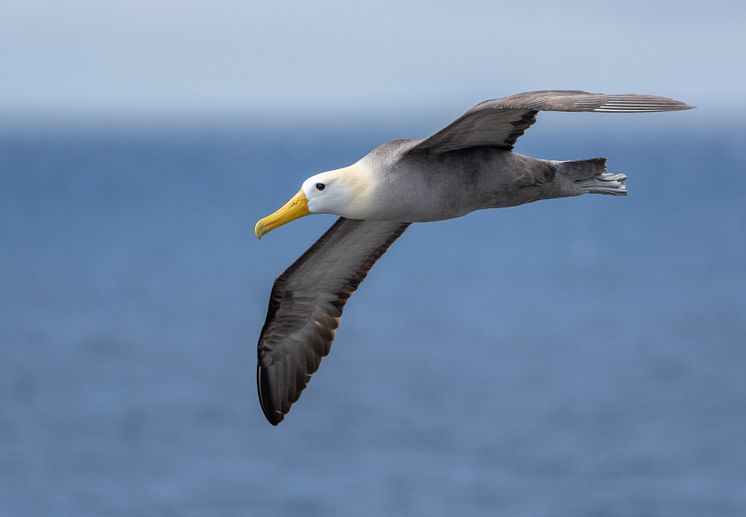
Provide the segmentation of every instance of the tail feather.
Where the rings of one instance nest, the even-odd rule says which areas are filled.
[[[557,171],[568,179],[572,181],[573,185],[573,189],[577,189],[577,194],[589,193],[598,194],[627,196],[627,191],[625,183],[627,176],[622,173],[609,173],[606,169],[606,158],[593,158],[592,159],[556,162]]]
[[[606,172],[575,183],[586,192],[595,194],[616,195],[627,196],[627,191],[625,181],[628,177],[622,173],[606,173]]]

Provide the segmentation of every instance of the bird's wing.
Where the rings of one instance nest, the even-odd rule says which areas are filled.
[[[615,95],[595,94],[579,91],[535,91],[481,102],[450,124],[412,148],[409,152],[417,152],[424,151],[438,153],[473,147],[494,147],[508,150],[512,149],[517,139],[535,122],[537,113],[541,111],[598,112],[633,113],[684,110],[693,107],[675,100],[659,96],[628,94]]]
[[[275,426],[280,422],[306,386],[311,376],[318,368],[322,358],[328,354],[346,301],[357,288],[377,260],[404,231],[409,223],[355,220],[339,218],[328,231],[282,274],[276,279],[271,292],[267,317],[258,344],[257,384],[260,402],[266,418]]]

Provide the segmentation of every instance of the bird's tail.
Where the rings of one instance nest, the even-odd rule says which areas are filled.
[[[572,182],[576,195],[586,193],[627,196],[626,182],[627,176],[621,173],[609,173],[606,169],[606,158],[593,158],[584,160],[564,161],[558,161],[554,162],[557,172]]]

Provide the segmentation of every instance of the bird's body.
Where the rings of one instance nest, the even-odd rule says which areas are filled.
[[[332,213],[341,217],[316,243],[276,280],[271,293],[268,314],[259,340],[257,378],[260,399],[265,416],[273,424],[280,423],[324,358],[329,352],[345,303],[376,261],[411,223],[453,219],[481,209],[515,206],[543,199],[577,196],[586,193],[626,195],[625,174],[608,174],[604,157],[570,161],[555,161],[526,157],[511,151],[517,139],[534,123],[538,111],[585,111],[630,113],[683,110],[691,107],[667,98],[644,95],[608,95],[571,91],[544,91],[526,93],[480,103],[445,128],[424,140],[396,140],[380,145],[353,165],[310,176],[300,190],[284,207],[259,221],[254,231],[258,237],[287,222],[310,213]]]
[[[419,140],[397,140],[379,146],[350,168],[350,172],[359,169],[367,169],[366,175],[375,174],[377,178],[375,190],[371,191],[371,202],[362,210],[338,214],[350,218],[372,220],[415,222],[425,222],[456,218],[476,210],[514,206],[542,199],[580,195],[586,191],[576,182],[585,178],[573,178],[563,171],[563,163],[524,156],[511,151],[485,147],[481,147],[452,151],[443,155],[408,152]],[[602,162],[589,168],[588,174],[603,173]],[[418,194],[426,191],[428,202],[424,204]],[[621,187],[619,193],[625,193]]]

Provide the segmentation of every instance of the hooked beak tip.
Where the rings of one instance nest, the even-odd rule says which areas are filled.
[[[266,233],[264,227],[261,223],[262,222],[257,222],[254,229],[254,233],[257,238],[257,239],[261,240],[262,236]]]
[[[264,235],[276,228],[298,218],[309,214],[306,195],[301,190],[282,207],[272,214],[258,221],[255,226],[254,231],[255,235],[259,240]]]

